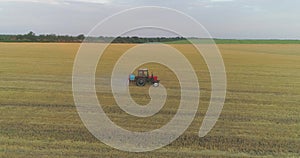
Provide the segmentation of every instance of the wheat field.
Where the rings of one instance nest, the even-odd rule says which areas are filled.
[[[209,72],[204,61],[190,44],[172,44],[173,47],[181,51],[189,59],[197,74],[201,91],[200,103],[196,117],[186,132],[171,144],[160,149],[144,153],[133,153],[116,150],[102,143],[89,133],[81,121],[74,104],[72,93],[72,75],[73,63],[80,44],[48,43],[0,43],[0,157],[200,157],[204,156],[215,157],[300,157],[300,45],[296,44],[219,44],[218,46],[223,57],[227,74],[227,94],[225,104],[219,120],[210,133],[202,138],[198,138],[198,131],[209,102],[211,89]],[[172,118],[178,107],[179,85],[175,75],[170,69],[159,64],[151,63],[141,66],[150,68],[159,78],[167,89],[169,96],[165,106],[158,114],[149,118],[136,118],[125,113],[117,106],[111,94],[103,91],[103,85],[108,85],[113,66],[123,52],[135,46],[134,44],[112,44],[103,55],[103,61],[99,63],[96,75],[96,85],[99,101],[104,105],[103,109],[113,122],[124,128],[134,131],[148,131],[161,127]],[[142,104],[149,102],[148,90],[149,86],[143,87],[130,86],[131,95],[136,102]]]

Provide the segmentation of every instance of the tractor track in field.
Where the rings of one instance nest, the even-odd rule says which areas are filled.
[[[62,108],[75,108],[75,105],[73,104],[54,104],[38,103],[0,103],[1,108],[2,107],[6,107],[4,106],[9,107],[46,107],[53,108],[51,107]]]

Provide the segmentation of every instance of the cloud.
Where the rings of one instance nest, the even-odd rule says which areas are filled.
[[[60,3],[64,1],[56,0],[3,0],[0,2],[22,2],[35,3],[39,3],[54,4],[62,4]]]
[[[252,5],[243,5],[242,7],[246,9],[248,9],[255,12],[260,12],[264,11],[261,7]]]
[[[212,2],[228,2],[233,1],[235,0],[209,0]]]
[[[224,0],[193,0],[189,1],[175,0],[170,3],[169,1],[153,0],[97,0],[0,0],[0,19],[5,22],[0,24],[0,29],[2,33],[22,34],[31,31],[31,30],[39,34],[53,33],[58,34],[70,34],[75,35],[85,33],[105,18],[117,12],[134,7],[147,5],[168,7],[173,8],[188,14],[196,19],[203,24],[212,35],[217,38],[295,38],[300,39],[300,23],[299,18],[300,12],[299,8],[300,4],[299,0],[282,1],[278,0]],[[185,24],[181,24],[184,29]]]
[[[91,3],[93,3],[106,4],[111,2],[111,0],[0,0],[3,2],[25,2],[38,3],[55,4],[68,4],[74,2]]]
[[[111,0],[70,0],[67,2],[78,2],[91,3],[95,3],[106,4],[111,2]]]
[[[39,3],[46,3],[53,4],[58,2],[55,0],[42,0],[44,1],[40,0],[2,0],[2,2],[24,2]]]

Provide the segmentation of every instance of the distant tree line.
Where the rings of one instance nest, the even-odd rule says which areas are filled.
[[[40,35],[36,35],[34,32],[30,31],[29,33],[21,35],[0,35],[0,41],[3,42],[81,42],[84,40],[85,36],[82,34],[77,36],[61,35],[52,34]]]
[[[86,42],[103,43],[153,43],[157,42],[162,43],[185,44],[190,44],[192,40],[195,43],[202,43],[204,44],[211,43],[211,39],[201,38],[195,38],[191,37],[187,39],[183,37],[139,37],[135,36],[131,37],[108,37],[98,36],[100,37],[92,36],[86,37],[82,34],[75,36],[66,35],[46,34],[37,35],[31,31],[27,34],[11,35],[0,35],[0,42],[50,42],[73,43],[80,43],[84,41]],[[300,44],[300,40],[293,40],[285,39],[287,40],[269,39],[212,39],[217,44]]]
[[[186,38],[180,37],[162,37],[148,38],[150,37],[146,38],[139,37],[133,36],[135,37],[118,37],[114,39],[112,43],[142,43],[159,42],[163,42],[161,43],[167,42],[171,42],[176,41],[183,40]]]
[[[64,35],[48,34],[36,35],[34,32],[30,31],[30,32],[26,34],[12,35],[0,35],[0,42],[70,42],[70,43],[74,42],[78,42],[79,43],[84,41],[82,40],[86,40],[88,42],[94,42],[103,43],[107,42],[116,43],[140,43],[159,42],[171,42],[176,41],[183,40],[186,38],[180,37],[165,37],[145,38],[133,36],[134,37],[105,37],[101,36],[97,37],[86,37],[82,34],[81,34],[77,36]]]

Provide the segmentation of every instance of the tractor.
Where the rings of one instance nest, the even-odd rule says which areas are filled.
[[[138,72],[137,76],[133,74],[130,74],[129,77],[129,82],[133,82],[134,83],[138,86],[145,86],[147,82],[148,83],[149,83],[155,87],[159,86],[159,81],[157,76],[153,76],[153,72],[150,76],[148,70],[149,69],[139,69]]]

